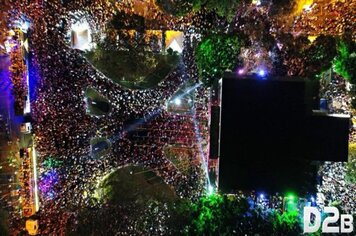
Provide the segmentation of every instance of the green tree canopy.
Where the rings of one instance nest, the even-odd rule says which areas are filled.
[[[337,53],[336,46],[336,42],[335,37],[322,35],[317,38],[309,48],[305,51],[306,61],[306,75],[312,77],[319,73],[328,69],[332,66],[332,62]]]
[[[337,73],[350,82],[350,83],[355,84],[356,82],[356,55],[355,48],[356,43],[351,40],[347,40],[343,39],[338,42],[337,47],[337,55],[333,62],[333,66],[336,73]]]
[[[240,0],[219,0],[221,1],[215,0],[156,0],[156,4],[165,12],[171,15],[178,16],[182,16],[192,11],[196,11],[200,10],[204,8],[210,11],[215,11],[219,16],[224,17],[229,21],[232,21],[235,16],[238,7],[240,3]]]
[[[225,34],[213,34],[204,38],[199,44],[196,49],[196,61],[199,73],[201,79],[205,85],[211,85],[214,79],[219,79],[223,74],[227,70],[233,70],[238,64],[238,56],[240,52],[240,42],[239,38],[235,35]]]
[[[296,5],[296,1],[294,0],[271,0],[272,6],[270,9],[269,13],[272,15],[282,14],[286,14],[291,13],[293,9],[294,9]]]
[[[156,4],[160,7],[161,10],[168,14],[175,16],[183,16],[187,14],[193,10],[193,5],[191,0],[185,1],[187,0],[156,0]]]
[[[204,196],[195,203],[191,210],[192,218],[191,224],[189,227],[189,235],[255,235],[263,233],[263,235],[298,235],[301,233],[301,229],[299,225],[300,219],[297,211],[285,211],[283,214],[276,210],[266,211],[257,206],[251,208],[248,199],[243,197],[214,194],[209,196]]]
[[[192,211],[193,218],[191,224],[190,230],[192,235],[227,235],[232,232],[233,229],[236,228],[237,220],[236,222],[237,217],[246,212],[248,208],[248,202],[244,199],[230,199],[225,195],[214,194],[209,196],[204,196],[193,206]]]

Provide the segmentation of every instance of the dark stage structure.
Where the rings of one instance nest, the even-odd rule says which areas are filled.
[[[317,167],[318,161],[347,161],[348,151],[349,117],[340,115],[333,115],[318,111],[319,107],[319,87],[317,82],[312,82],[301,79],[277,78],[271,78],[263,79],[259,77],[238,77],[234,74],[227,74],[220,83],[220,96],[219,100],[220,106],[212,108],[212,113],[210,158],[219,158],[219,171],[218,178],[219,188],[222,192],[231,193],[240,190],[252,190],[270,192],[284,192],[290,190],[300,193],[309,193],[314,192],[317,176]]]

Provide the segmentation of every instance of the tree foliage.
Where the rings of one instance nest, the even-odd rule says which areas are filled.
[[[232,21],[236,13],[236,11],[240,3],[240,0],[220,0],[222,1],[214,0],[156,0],[156,4],[165,12],[171,15],[178,16],[182,16],[192,11],[198,11],[204,8],[209,11],[215,11],[219,16],[224,17],[229,21]]]
[[[191,0],[187,1],[183,0],[156,0],[156,4],[160,7],[160,9],[168,14],[175,16],[183,16],[187,14],[193,10],[193,5]]]
[[[194,206],[192,210],[193,219],[192,220],[190,229],[190,233],[196,235],[227,235],[232,232],[236,225],[236,217],[242,214],[247,211],[248,207],[248,203],[244,200],[229,200],[226,195],[220,196],[222,195],[214,194],[213,195],[207,196],[202,197]]]
[[[334,37],[330,36],[320,35],[305,52],[306,62],[306,75],[312,77],[319,73],[331,68],[333,59],[337,55],[336,45],[336,41]]]
[[[356,82],[356,56],[355,47],[356,43],[350,40],[347,40],[343,39],[338,42],[337,47],[337,57],[334,59],[333,64],[334,69],[336,73],[337,73],[350,82],[350,83],[355,84]]]
[[[273,227],[273,231],[276,232],[283,232],[285,236],[286,235],[294,235],[301,230],[298,224],[298,212],[299,211],[296,210],[292,211],[288,211],[281,213],[275,213],[272,217]]]
[[[281,214],[279,211],[273,210],[267,212],[258,207],[251,208],[248,199],[235,196],[231,197],[225,195],[213,194],[215,195],[205,196],[193,205],[192,210],[192,219],[191,224],[189,227],[189,235],[255,235],[263,233],[263,235],[298,235],[301,230],[299,226],[299,217],[297,211],[287,211]]]
[[[199,44],[196,49],[196,61],[198,68],[199,74],[202,80],[205,85],[211,85],[214,79],[219,79],[223,74],[227,70],[233,70],[238,63],[238,56],[240,52],[240,42],[239,38],[235,35],[219,34],[212,34],[203,39]]]
[[[282,14],[286,14],[291,13],[293,9],[294,9],[296,5],[296,1],[294,0],[271,0],[272,6],[270,9],[269,13],[272,15]]]

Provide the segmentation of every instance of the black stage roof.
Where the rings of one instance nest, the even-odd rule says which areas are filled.
[[[275,78],[264,80],[257,78],[237,78],[233,76],[226,76],[222,82],[222,92],[220,120],[221,124],[220,133],[219,188],[224,192],[233,192],[237,190],[262,190],[268,192],[281,192],[289,189],[298,192],[308,192],[313,191],[316,179],[316,165],[312,164],[312,160],[347,161],[348,149],[348,137],[349,119],[344,117],[336,117],[323,114],[314,115],[312,111],[315,107],[318,99],[318,86],[313,83],[308,83],[303,80],[291,80],[284,78]]]

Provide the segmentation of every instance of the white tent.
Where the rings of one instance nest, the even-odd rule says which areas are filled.
[[[86,22],[80,22],[78,23],[77,23],[72,26],[71,37],[71,44],[73,48],[82,50],[86,50],[90,49],[91,39],[91,34],[89,24]]]
[[[171,48],[173,51],[177,51],[178,53],[182,53],[183,49],[182,50],[181,44],[180,46],[175,38],[167,48]]]

